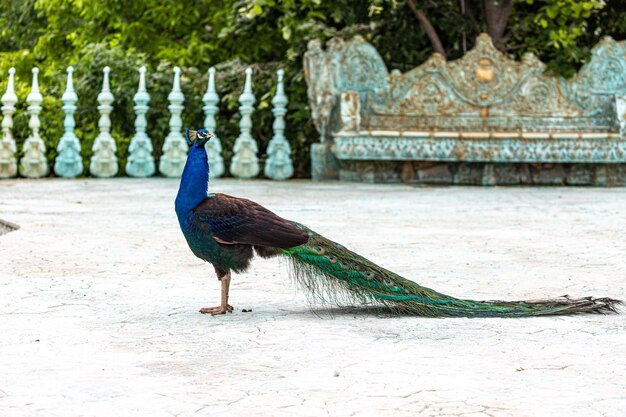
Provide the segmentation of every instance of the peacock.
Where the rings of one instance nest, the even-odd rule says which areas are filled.
[[[243,273],[249,266],[254,253],[264,258],[283,256],[289,259],[293,276],[310,291],[327,299],[373,304],[400,314],[440,317],[516,317],[567,314],[587,312],[604,313],[615,312],[621,301],[609,298],[571,298],[567,296],[553,299],[526,301],[478,301],[455,298],[422,286],[381,267],[299,223],[282,218],[253,201],[218,193],[208,193],[209,168],[205,145],[214,136],[206,129],[192,130],[186,129],[186,138],[190,147],[175,203],[175,209],[181,229],[192,252],[199,258],[212,264],[221,283],[221,301],[219,306],[199,309],[201,313],[216,315],[234,311],[229,302],[229,288],[232,272]]]

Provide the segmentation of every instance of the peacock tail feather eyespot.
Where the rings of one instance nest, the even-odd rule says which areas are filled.
[[[325,251],[322,247],[318,246],[316,248],[315,246],[315,251],[319,254],[324,254],[325,252]]]
[[[364,277],[365,276],[366,279],[370,280],[374,278],[374,274],[372,272],[368,271],[365,271],[362,273]]]
[[[337,262],[337,258],[336,257],[332,255],[328,255],[327,257],[332,264],[333,262],[333,264]]]

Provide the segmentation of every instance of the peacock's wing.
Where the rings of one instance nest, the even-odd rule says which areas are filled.
[[[194,220],[210,227],[212,234],[218,242],[228,244],[244,244],[282,248],[289,248],[301,245],[307,242],[309,238],[308,233],[295,225],[290,221],[282,218],[260,205],[252,201],[223,194],[216,194],[203,200],[193,211]]]

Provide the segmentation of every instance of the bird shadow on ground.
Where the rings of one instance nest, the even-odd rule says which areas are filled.
[[[288,316],[310,316],[311,314],[319,318],[329,318],[331,319],[341,317],[360,317],[364,318],[368,317],[377,318],[392,318],[398,316],[393,311],[383,306],[343,306],[339,307],[331,306],[312,306],[299,310],[288,310]],[[282,311],[287,312],[287,310],[283,310]]]

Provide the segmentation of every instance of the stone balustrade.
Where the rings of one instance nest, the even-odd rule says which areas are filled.
[[[99,112],[98,133],[90,153],[89,173],[85,172],[80,138],[75,134],[76,122],[73,115],[81,105],[74,88],[74,69],[70,65],[67,69],[66,88],[61,98],[64,115],[64,133],[57,143],[53,171],[54,175],[67,178],[74,178],[84,175],[105,178],[119,175],[116,140],[111,131],[112,120],[115,116],[115,99],[110,87],[110,79],[114,79],[115,75],[108,66],[103,68],[102,89],[97,99],[99,105],[92,110]],[[182,173],[188,148],[182,132],[185,97],[180,85],[180,68],[174,67],[172,90],[168,96],[170,116],[169,131],[165,139],[158,165],[153,154],[153,143],[147,132],[148,121],[146,115],[149,110],[150,97],[146,80],[146,67],[141,67],[138,72],[138,90],[134,97],[135,123],[135,133],[128,148],[125,174],[134,177],[149,177],[158,173],[167,177],[178,177]],[[17,108],[18,98],[15,92],[15,70],[11,68],[8,74],[7,88],[1,99],[2,105],[2,133],[0,137],[0,179],[21,176],[31,178],[40,178],[49,175],[46,145],[39,132],[41,123],[39,118],[43,98],[39,90],[38,68],[33,68],[31,91],[27,98],[30,132],[13,132],[13,119]],[[251,117],[255,100],[252,87],[252,69],[248,68],[245,72],[243,93],[240,98],[241,132],[235,143],[234,154],[230,167],[230,174],[239,178],[255,178],[260,172],[257,141],[251,135],[253,124]],[[287,179],[293,175],[290,145],[284,135],[287,98],[283,86],[283,70],[277,72],[277,92],[272,102],[276,119],[273,125],[274,135],[268,147],[268,161],[264,170],[266,177],[277,180]],[[208,74],[207,92],[203,97],[205,118],[204,127],[214,132],[219,118],[218,111],[219,96],[216,89],[215,68],[210,68]],[[206,144],[207,153],[211,164],[211,175],[215,178],[223,175],[225,170],[221,140],[217,136]],[[16,147],[15,134],[27,136],[20,154]],[[17,154],[22,155],[18,165]]]

